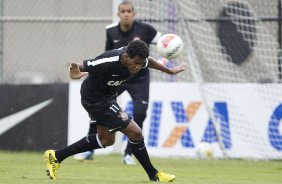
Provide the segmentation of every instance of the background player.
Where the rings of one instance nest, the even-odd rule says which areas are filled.
[[[122,1],[119,5],[118,9],[119,23],[114,23],[106,27],[106,46],[105,50],[110,50],[119,48],[127,45],[130,41],[138,39],[142,40],[148,44],[154,43],[155,44],[161,35],[161,33],[157,31],[150,25],[141,22],[133,19],[136,14],[132,2],[128,1]],[[127,91],[130,95],[133,102],[133,117],[135,121],[142,130],[143,126],[143,123],[146,117],[146,113],[148,108],[149,98],[149,86],[150,80],[149,69],[145,68],[137,74],[132,77],[121,85],[118,91],[119,95],[125,91]],[[123,158],[123,163],[130,165],[136,164],[132,157],[131,144],[127,144]],[[88,159],[92,159],[93,151],[89,151],[78,155],[77,154],[74,158],[78,160]],[[90,128],[88,134],[96,133],[96,128],[95,121],[90,120]]]
[[[144,42],[140,40],[134,40],[129,43],[128,46],[118,50],[107,51],[94,59],[86,60],[81,64],[76,63],[72,63],[70,67],[70,77],[73,79],[79,79],[84,76],[88,75],[83,82],[81,86],[81,103],[92,119],[96,121],[97,133],[91,134],[67,147],[57,150],[46,150],[44,156],[47,167],[47,173],[51,179],[56,179],[56,175],[62,161],[68,157],[88,150],[95,149],[104,148],[115,143],[115,132],[120,131],[127,136],[131,145],[132,152],[143,167],[148,175],[149,179],[152,181],[169,182],[174,180],[175,176],[158,171],[151,163],[144,142],[144,138],[141,129],[132,118],[125,113],[119,106],[116,101],[118,87],[124,82],[144,68],[148,67],[156,69],[169,74],[176,74],[185,70],[184,64],[171,68],[167,68],[159,63],[153,58],[149,56],[149,52],[148,45]]]

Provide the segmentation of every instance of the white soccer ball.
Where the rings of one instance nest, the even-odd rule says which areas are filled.
[[[174,59],[178,57],[182,53],[184,45],[182,39],[178,36],[175,34],[164,34],[166,35],[162,35],[158,40],[157,45],[157,50],[160,55],[168,59]]]
[[[199,143],[196,147],[196,154],[199,159],[209,159],[213,158],[213,152],[212,145],[210,143],[206,142],[203,142]]]

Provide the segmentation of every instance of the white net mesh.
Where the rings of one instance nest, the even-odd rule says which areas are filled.
[[[196,55],[201,66],[201,72],[205,81],[210,82],[277,82],[278,78],[277,53],[278,44],[277,43],[277,33],[272,31],[277,29],[277,21],[271,24],[260,21],[256,12],[251,5],[251,1],[234,2],[226,0],[206,1],[208,0],[196,1],[185,1],[179,0],[175,1],[171,0],[163,1],[144,1],[134,1],[136,8],[138,18],[152,23],[157,29],[163,33],[175,33],[182,36],[184,29],[188,30],[191,38]],[[259,15],[277,16],[276,4],[277,0],[272,0],[268,5],[269,9],[264,10],[264,2],[260,6],[255,5],[258,11],[264,11],[265,14]],[[184,81],[191,80],[190,70],[185,74]],[[185,17],[186,28],[179,21],[181,17]],[[184,56],[176,60],[176,62],[187,61]],[[223,21],[224,17],[230,20]]]
[[[193,81],[198,83],[203,101],[211,117],[214,126],[221,144],[228,156],[239,155],[239,157],[248,157],[248,150],[252,150],[257,154],[256,158],[281,158],[282,143],[280,119],[281,88],[279,84],[279,65],[278,56],[280,51],[277,40],[278,22],[271,19],[278,16],[278,1],[274,0],[268,2],[251,0],[241,1],[219,0],[199,0],[150,1],[142,2],[136,0],[137,12],[142,12],[139,18],[151,22],[159,30],[164,33],[175,33],[181,36],[184,40],[186,52],[176,62],[184,61],[189,63],[189,68],[186,73],[178,77],[174,81]],[[232,137],[245,143],[240,146],[247,151],[239,154],[228,150],[233,146],[231,141]],[[214,130],[211,126],[210,134],[215,134]],[[207,136],[205,141],[214,141]],[[216,103],[223,100],[228,103]],[[159,75],[153,72],[154,77]],[[228,110],[228,113],[223,110]]]

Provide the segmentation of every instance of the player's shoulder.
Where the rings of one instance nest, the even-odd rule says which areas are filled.
[[[116,22],[111,24],[110,24],[106,26],[106,30],[117,28],[119,24],[120,23]]]
[[[145,27],[154,27],[149,24],[145,22],[139,20],[135,20],[135,24],[136,26]]]
[[[112,50],[106,51],[97,57],[97,59],[108,58],[118,58],[121,54],[125,52],[126,47],[122,47],[118,49],[114,49]]]
[[[139,30],[143,30],[141,31],[149,33],[151,34],[155,34],[157,31],[153,26],[147,23],[140,21],[136,21],[135,24],[135,29]]]

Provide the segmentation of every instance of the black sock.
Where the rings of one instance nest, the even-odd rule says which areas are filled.
[[[99,139],[98,138],[98,134],[91,134],[74,143],[73,144],[59,150],[57,150],[55,151],[55,155],[58,161],[61,162],[66,158],[75,154],[91,150],[101,148],[102,146]]]
[[[125,151],[124,156],[127,155],[132,155],[132,152],[131,145],[128,140],[127,145]]]
[[[94,134],[98,134],[97,133],[96,121],[91,119],[90,121],[90,125],[88,133],[88,135]],[[89,150],[93,155],[94,153],[94,149],[90,150]]]
[[[97,134],[97,130],[96,121],[92,120],[90,120],[90,123],[88,135],[93,134]]]
[[[146,147],[144,143],[144,141],[143,139],[139,141],[130,141],[128,142],[130,145],[131,146],[133,155],[136,157],[139,162],[143,167],[148,175],[150,179],[153,179],[157,173],[158,172],[157,169],[155,169],[151,162],[148,154],[147,151]]]

